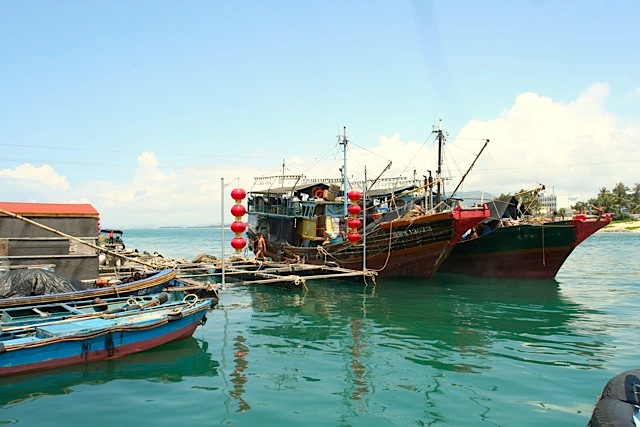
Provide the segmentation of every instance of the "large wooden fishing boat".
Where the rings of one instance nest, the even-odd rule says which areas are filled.
[[[574,249],[587,238],[613,220],[611,214],[603,213],[596,215],[576,214],[570,220],[555,221],[547,219],[523,217],[517,208],[518,201],[514,198],[504,201],[497,200],[487,203],[492,213],[478,228],[478,237],[464,239],[458,243],[440,268],[438,272],[462,274],[473,276],[536,279],[553,279]]]
[[[440,164],[437,177],[420,182],[399,178],[382,179],[372,182],[354,183],[351,190],[358,189],[362,192],[363,223],[358,232],[363,238],[355,244],[348,240],[349,201],[347,196],[350,192],[345,179],[307,179],[304,175],[263,177],[257,178],[254,187],[248,194],[248,221],[247,234],[252,241],[262,234],[266,242],[266,254],[274,260],[336,265],[342,268],[376,270],[379,277],[412,277],[431,278],[464,233],[489,215],[488,207],[465,208],[448,206],[440,195]],[[437,133],[441,145],[443,137],[441,128]],[[346,153],[346,131],[342,141]],[[346,160],[341,175],[346,176]]]

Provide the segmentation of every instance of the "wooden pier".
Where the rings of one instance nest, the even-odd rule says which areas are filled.
[[[225,263],[224,280],[225,286],[269,285],[291,288],[305,287],[307,281],[318,280],[332,280],[361,281],[365,283],[375,282],[376,272],[370,270],[366,271],[353,270],[327,265],[316,265],[295,263],[291,264],[280,263],[268,261],[264,262],[258,262],[252,259],[242,259]],[[220,263],[208,265],[190,266],[183,269],[178,266],[178,276],[181,280],[208,277],[213,277],[217,283],[222,283],[223,273]]]

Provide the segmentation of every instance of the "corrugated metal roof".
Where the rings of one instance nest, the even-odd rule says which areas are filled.
[[[41,216],[99,216],[99,212],[90,204],[72,204],[50,203],[34,203],[12,202],[0,202],[0,209],[24,216],[34,215]]]

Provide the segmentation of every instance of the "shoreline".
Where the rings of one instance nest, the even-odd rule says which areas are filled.
[[[640,221],[625,221],[623,222],[619,222],[611,223],[597,231],[599,232],[610,233],[614,232],[621,233],[629,233],[640,234]]]

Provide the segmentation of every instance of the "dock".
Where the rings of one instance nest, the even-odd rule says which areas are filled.
[[[224,272],[225,286],[267,285],[290,288],[298,288],[306,286],[307,281],[324,280],[359,281],[366,283],[374,283],[377,273],[370,270],[364,271],[347,269],[329,265],[317,265],[294,263],[289,264],[270,261],[260,262],[250,259],[243,259],[226,263]],[[178,266],[178,276],[180,280],[211,277],[218,283],[222,283],[222,269],[220,264],[212,264],[210,265],[190,266],[183,269]]]
[[[363,271],[342,268],[336,265],[328,264],[321,265],[298,263],[288,263],[272,261],[259,261],[254,258],[247,258],[240,256],[232,256],[224,261],[224,286],[269,285],[279,287],[294,288],[305,287],[307,281],[324,280],[334,280],[375,284],[377,272],[370,270]],[[146,267],[165,268],[174,268],[177,272],[177,279],[186,283],[187,287],[201,289],[206,282],[214,282],[215,286],[219,286],[223,283],[222,260],[211,256],[204,257],[202,261],[198,260],[189,261],[185,259],[179,260],[145,253],[143,254],[130,254],[126,262],[116,268],[120,272],[129,272],[139,268],[140,264]],[[114,275],[114,267],[105,266],[100,269],[100,275]]]

